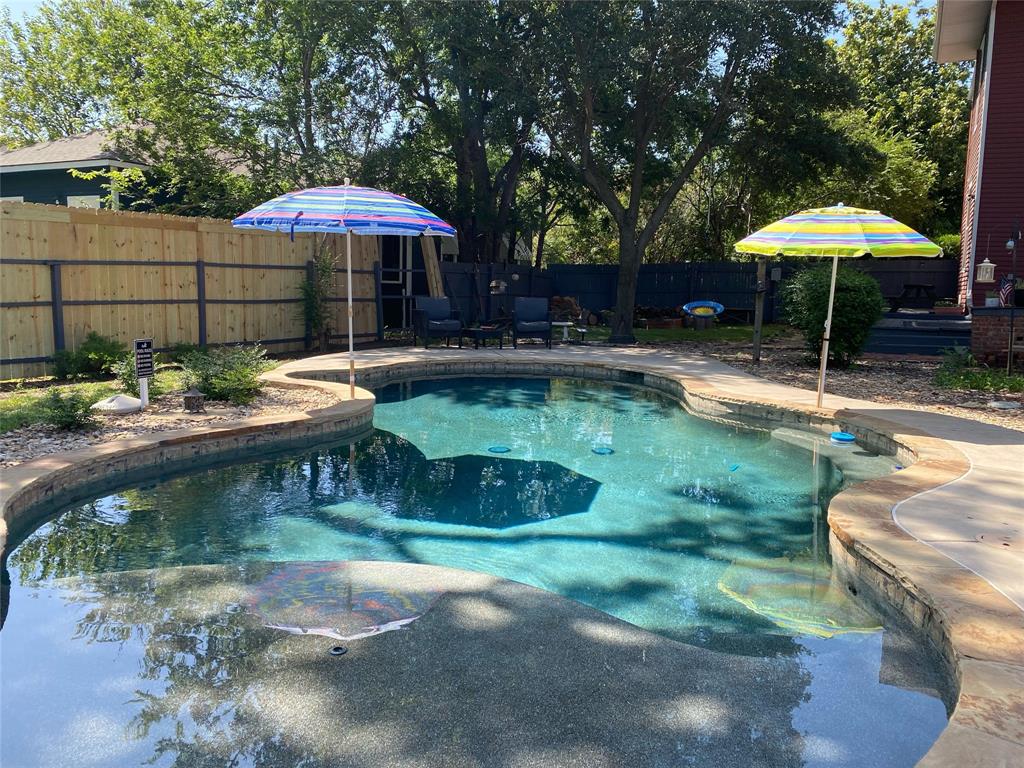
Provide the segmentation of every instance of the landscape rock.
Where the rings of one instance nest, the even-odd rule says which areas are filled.
[[[138,412],[142,407],[141,399],[127,395],[121,394],[116,394],[103,399],[93,404],[90,408],[93,411],[108,415],[121,415]]]

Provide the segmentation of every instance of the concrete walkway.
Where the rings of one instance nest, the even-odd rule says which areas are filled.
[[[972,467],[965,475],[942,487],[920,494],[895,506],[893,517],[906,532],[984,579],[1024,611],[1024,433],[936,413],[897,408],[857,399],[826,395],[825,408],[844,409],[894,422],[945,440],[964,454]],[[357,368],[425,360],[486,360],[523,358],[537,361],[564,363],[598,363],[626,367],[639,365],[662,372],[694,378],[725,395],[813,407],[816,393],[754,377],[712,358],[689,353],[661,351],[647,348],[621,348],[598,346],[563,346],[548,350],[535,345],[517,350],[436,348],[430,350],[398,348],[361,351],[356,354]],[[302,371],[336,372],[347,379],[347,355],[336,354],[287,363],[273,373],[295,375]]]

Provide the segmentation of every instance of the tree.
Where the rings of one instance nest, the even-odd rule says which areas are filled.
[[[6,7],[0,14],[0,144],[9,147],[56,139],[102,127],[110,122],[112,107],[105,69],[96,67],[88,49],[97,42],[98,20],[108,17],[108,3],[104,0],[66,0],[59,3],[44,3],[34,15],[19,23],[12,20]]]
[[[366,13],[374,18],[371,55],[401,92],[404,115],[442,142],[455,167],[452,222],[458,231],[460,253],[470,260],[496,261],[503,234],[507,233],[516,191],[535,127],[531,101],[525,89],[529,80],[522,75],[534,66],[528,43],[531,37],[526,5],[502,0],[475,3],[393,2],[377,7],[371,3]]]
[[[738,125],[755,120],[771,126],[785,119],[789,130],[799,130],[799,123],[812,112],[805,95],[828,91],[817,84],[826,79],[817,64],[829,61],[824,36],[836,20],[832,3],[648,2],[562,3],[534,7],[544,20],[539,55],[548,65],[540,99],[540,123],[554,150],[608,212],[618,228],[619,276],[611,339],[631,342],[637,275],[646,250],[682,188],[711,150],[726,143]],[[776,101],[766,106],[758,93],[769,89]]]
[[[967,84],[970,70],[970,63],[938,64],[933,58],[935,7],[926,8],[916,1],[909,6],[891,4],[883,1],[876,6],[861,2],[849,2],[850,19],[843,32],[843,42],[836,48],[840,65],[857,85],[859,104],[882,134],[912,140],[937,169],[933,194],[934,210],[926,219],[925,226],[935,231],[954,231],[959,228],[970,104]]]
[[[328,0],[209,0],[65,0],[42,6],[38,16],[20,24],[4,21],[4,56],[12,62],[8,80],[39,84],[19,89],[5,87],[1,114],[17,119],[15,139],[22,142],[61,137],[95,125],[116,128],[114,142],[124,152],[154,167],[146,183],[133,190],[135,199],[159,210],[194,215],[231,216],[284,189],[333,183],[358,174],[363,160],[389,137],[395,90],[357,46],[370,34],[360,15],[340,15]],[[59,73],[67,68],[66,78],[33,73]]]
[[[914,228],[921,228],[929,219],[938,203],[932,194],[937,178],[937,167],[935,162],[927,158],[915,142],[905,135],[895,135],[882,128],[862,110],[851,110],[832,115],[830,119],[835,128],[845,135],[849,143],[861,156],[832,169],[823,169],[811,183],[804,182],[796,186],[794,194],[788,198],[787,210],[779,212],[782,216],[793,210],[834,205],[840,202],[857,207],[879,210]]]

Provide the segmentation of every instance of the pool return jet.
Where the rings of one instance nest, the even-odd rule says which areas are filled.
[[[355,387],[351,239],[352,235],[377,236],[382,235],[455,237],[456,230],[424,207],[400,195],[367,187],[352,186],[346,177],[344,185],[312,188],[286,193],[262,204],[233,220],[232,225],[236,228],[288,232],[293,241],[296,233],[323,233],[325,237],[319,247],[325,247],[327,234],[346,234],[348,348],[350,398],[355,399]]]
[[[911,228],[877,211],[848,207],[841,203],[830,207],[805,210],[777,221],[735,243],[736,252],[759,255],[759,283],[763,283],[764,264],[768,256],[798,258],[833,258],[828,305],[824,326],[816,402],[818,407],[822,407],[839,258],[934,257],[941,255],[942,249]],[[763,301],[763,285],[758,285],[759,302]],[[759,312],[755,338],[759,340],[760,318]]]

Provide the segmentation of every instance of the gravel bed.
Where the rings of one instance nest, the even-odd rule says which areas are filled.
[[[289,389],[266,387],[252,404],[245,406],[234,406],[227,403],[206,402],[206,414],[194,414],[183,411],[181,395],[177,394],[154,398],[145,412],[118,416],[97,416],[97,427],[79,432],[61,431],[47,425],[31,425],[0,434],[0,467],[9,466],[50,454],[114,440],[205,424],[235,421],[251,417],[311,410],[327,407],[337,402],[335,397],[325,392],[309,388]]]
[[[830,368],[826,380],[827,393],[912,409],[929,411],[1024,431],[1024,407],[1013,410],[1001,410],[987,405],[993,401],[1009,401],[1024,404],[1024,396],[1019,393],[1000,393],[950,390],[938,387],[934,380],[941,361],[929,358],[914,359],[905,357],[876,358],[868,356],[847,370]],[[716,343],[663,343],[651,346],[676,349],[711,356],[744,371],[772,381],[804,389],[817,389],[818,365],[808,360],[807,353],[799,341],[786,338],[767,342],[762,348],[761,365],[753,365],[750,344]]]

